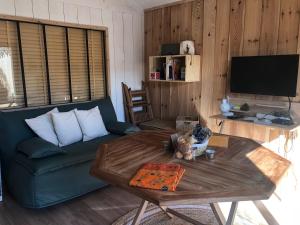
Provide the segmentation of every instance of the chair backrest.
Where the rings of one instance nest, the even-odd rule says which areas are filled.
[[[143,83],[142,87],[144,87],[140,90],[132,90],[124,83],[122,83],[123,94],[124,108],[126,117],[126,121],[137,125],[140,123],[151,120],[153,120],[153,113],[150,99],[148,90]]]

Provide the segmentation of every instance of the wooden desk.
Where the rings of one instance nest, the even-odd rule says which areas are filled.
[[[209,118],[214,119],[221,121],[219,124],[220,127],[219,132],[221,134],[223,133],[223,129],[226,121],[229,121],[243,124],[253,124],[257,126],[270,127],[268,128],[276,129],[280,130],[280,133],[285,136],[284,152],[284,156],[287,157],[287,153],[289,152],[288,145],[288,141],[292,138],[290,137],[294,137],[297,130],[300,126],[300,120],[299,118],[295,118],[294,120],[294,124],[289,126],[285,125],[274,124],[256,123],[254,122],[241,119],[229,119],[221,114],[217,114],[219,115],[214,115]]]
[[[268,199],[272,194],[283,175],[284,176],[290,165],[289,161],[267,149],[251,139],[229,136],[228,148],[214,147],[216,151],[215,159],[209,160],[199,156],[196,160],[188,161],[176,159],[171,152],[165,150],[165,142],[169,140],[171,133],[166,131],[142,131],[131,135],[128,135],[100,146],[90,172],[93,176],[115,185],[142,198],[143,200],[134,220],[133,225],[138,225],[147,206],[148,202],[152,202],[162,209],[165,213],[175,215],[191,223],[199,225],[200,223],[168,207],[180,204],[210,204],[218,222],[221,225],[232,225],[239,201],[253,201],[262,214],[270,225],[278,225],[276,221],[265,209],[260,200]],[[181,165],[186,171],[175,192],[170,192],[146,189],[129,186],[129,181],[143,164],[148,162],[165,163],[176,163]],[[232,203],[227,222],[218,205],[219,202],[230,202]]]

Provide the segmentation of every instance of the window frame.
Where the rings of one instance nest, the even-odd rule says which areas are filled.
[[[86,41],[86,45],[88,48],[88,31],[100,31],[102,35],[103,40],[103,68],[104,90],[105,95],[104,98],[111,96],[110,79],[109,61],[108,40],[108,28],[104,26],[85,25],[72,23],[53,21],[40,19],[36,19],[16,16],[12,16],[0,14],[0,21],[10,21],[16,23],[18,39],[21,73],[23,84],[24,106],[16,107],[9,107],[0,109],[0,111],[19,109],[26,108],[31,108],[61,105],[70,104],[74,104],[78,102],[74,102],[72,98],[72,88],[70,85],[70,102],[66,103],[52,104],[51,99],[51,94],[48,93],[48,104],[44,105],[36,106],[28,106],[26,90],[25,76],[22,44],[21,40],[20,23],[24,23],[37,24],[42,26],[43,31],[43,37],[45,56],[46,70],[48,91],[49,93],[51,89],[49,79],[48,56],[47,43],[47,36],[46,38],[45,33],[46,26],[50,26],[61,27],[65,29],[66,35],[67,51],[68,65],[68,72],[69,80],[71,80],[70,59],[69,50],[68,32],[69,28],[82,29],[85,33]],[[90,77],[89,60],[87,62],[88,69],[89,89],[89,100],[83,102],[95,101],[91,97]],[[89,58],[89,49],[87,49],[87,58]]]

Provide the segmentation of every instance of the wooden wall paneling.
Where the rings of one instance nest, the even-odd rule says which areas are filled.
[[[243,42],[242,40],[243,36],[244,22],[245,2],[247,0],[231,0],[231,4],[230,23],[230,55],[233,56],[238,56],[241,54],[243,47]]]
[[[171,43],[171,31],[172,33],[171,26],[171,7],[165,7],[167,8],[163,8],[162,11],[162,44],[164,44]]]
[[[219,106],[222,98],[224,98],[226,94],[227,75],[228,69],[228,64],[229,58],[228,60],[229,42],[229,32],[230,20],[229,22],[230,14],[230,0],[218,0],[217,3],[216,26],[215,49],[215,67],[213,89],[214,89],[213,94],[213,109],[212,113],[215,114],[219,113]]]
[[[243,39],[242,50],[241,55],[248,56],[259,55],[260,39],[261,34],[262,14],[262,0],[250,0],[252,1],[247,0],[245,3],[244,20],[243,35]],[[250,126],[247,124],[239,124],[238,130],[233,131],[236,132],[244,133],[245,136],[249,135],[250,138],[256,132],[256,137],[260,137],[260,132],[261,130],[259,125],[254,133],[253,130],[255,125]],[[240,94],[239,96],[246,99],[255,99],[256,97],[255,95],[247,94],[248,95]],[[264,131],[266,129],[261,129]]]
[[[162,82],[161,85],[161,119],[165,120],[169,119],[170,111],[171,88],[171,84],[166,82]],[[171,42],[171,31],[172,33],[171,24],[171,7],[166,7],[162,9],[162,44],[172,43]]]
[[[202,0],[197,0],[192,2],[192,40],[194,40],[195,44],[195,53],[201,56],[201,65],[203,59],[202,55],[203,51],[203,34],[204,14],[204,1]],[[196,114],[196,113],[200,112],[201,100],[201,81],[200,82],[196,82],[192,84],[191,84],[193,92],[192,100],[193,104],[192,114]],[[200,81],[201,79],[201,74],[199,74],[200,78]]]
[[[201,112],[202,116],[208,120],[208,127],[212,127],[214,124],[212,120],[208,119],[212,112],[213,103],[212,98],[213,100],[213,95],[214,73],[214,63],[215,55],[214,51],[215,47],[215,38],[216,30],[215,32],[216,10],[216,0],[210,0],[208,1],[204,1],[204,15],[203,38],[203,49],[202,60],[203,58],[202,67],[202,77],[201,100]]]
[[[182,16],[179,15],[179,18],[181,18],[181,24],[180,31],[181,29],[180,36],[180,41],[187,40],[191,40],[192,38],[192,25],[191,27],[192,21],[192,8],[193,4],[192,2],[188,2],[186,3],[181,5],[182,9]]]
[[[193,83],[186,83],[183,85],[179,86],[179,100],[180,102],[185,102],[184,98],[185,100],[186,98],[186,104],[179,104],[181,105],[179,113],[179,115],[192,115],[193,109],[193,100],[192,102],[193,96],[193,90],[194,86]],[[192,34],[192,8],[193,4],[192,2],[188,2],[184,4],[182,4],[183,10],[182,8],[183,15],[182,13],[183,16],[181,24],[181,41],[186,40],[191,40],[193,39]],[[183,101],[180,101],[180,99],[183,99]]]
[[[295,54],[297,51],[298,42],[299,24],[299,18],[300,2],[297,0],[281,0],[280,21],[279,26],[279,30],[278,45],[277,54]],[[287,98],[279,97],[274,97],[273,100],[278,101],[287,101]],[[300,96],[296,97],[298,98],[293,99],[293,101],[300,101]],[[298,92],[300,92],[300,86],[297,87]],[[299,73],[298,76],[299,78]]]
[[[181,39],[181,26],[182,18],[184,17],[183,12],[183,6],[181,5],[176,5],[171,7],[171,43],[180,43]],[[170,105],[169,115],[169,119],[176,119],[177,116],[179,111],[179,105],[177,104],[182,104],[178,102],[179,94],[179,84],[177,83],[173,83],[171,84],[170,85],[170,102],[169,107]]]
[[[282,98],[266,96],[233,94],[229,93],[230,65],[230,60],[231,56],[254,55],[283,54],[289,54],[300,53],[299,6],[299,0],[209,0],[195,0],[190,2],[191,6],[191,17],[190,22],[191,26],[191,38],[186,32],[188,17],[186,17],[189,8],[187,2],[175,5],[160,8],[163,16],[162,43],[175,43],[187,38],[190,38],[195,41],[196,53],[201,55],[202,61],[202,67],[201,82],[186,85],[172,84],[161,84],[161,118],[176,118],[177,115],[185,113],[193,113],[193,109],[189,108],[190,100],[194,103],[199,103],[202,114],[207,118],[211,115],[219,112],[219,106],[220,100],[225,94],[229,94],[232,99],[241,99],[246,102],[270,103],[271,99],[276,104],[286,104],[286,98]],[[278,131],[271,130],[267,131],[262,127],[251,124],[242,126],[235,123],[228,123],[225,127],[225,132],[232,134],[245,136],[263,141],[276,138]],[[210,121],[210,125],[216,130],[215,121]],[[300,97],[298,96],[292,100],[296,102],[300,101]],[[300,79],[298,79],[298,91],[300,94]],[[148,10],[145,15],[154,11]],[[163,98],[167,95],[169,99]],[[147,49],[147,43],[145,43]]]
[[[152,32],[152,55],[160,55],[160,52],[162,40],[162,9],[158,9],[153,11],[152,24],[153,29]],[[158,82],[150,82],[150,96],[152,105],[153,113],[155,118],[161,118],[161,84]]]
[[[245,8],[244,26],[243,39],[243,46],[242,53],[245,57],[246,56],[258,55],[259,53],[261,27],[262,9],[262,0],[252,0],[250,1],[246,1]]]
[[[201,55],[202,55],[203,39],[203,14],[204,0],[197,0],[192,2],[192,26],[191,24],[192,30],[192,39],[194,40],[195,44],[195,50],[196,54]]]
[[[280,0],[263,0],[262,3],[262,7],[261,28],[261,33],[260,38],[259,51],[258,55],[272,55],[276,54],[277,50],[278,34],[279,25],[280,11]],[[273,96],[265,96],[257,95],[256,94],[255,99],[263,99],[271,101],[273,100]]]
[[[244,26],[244,22],[245,4],[246,0],[231,0],[230,24],[230,32],[229,36],[230,42],[230,50],[229,55],[230,57],[235,56],[239,56],[242,54],[243,46],[243,38]],[[229,72],[227,78],[227,89],[228,93],[227,93],[229,96],[229,91],[230,87],[229,83],[230,79],[230,65],[229,67]],[[241,97],[237,94],[230,93],[231,98],[232,97]]]
[[[277,50],[278,32],[279,25],[280,11],[280,0],[263,0],[262,3],[262,19],[260,41],[259,54],[262,55],[271,55],[276,54]]]
[[[297,48],[298,39],[299,23],[299,1],[297,0],[281,0],[280,21],[279,28],[278,49],[277,53],[280,54],[292,54],[296,52]]]

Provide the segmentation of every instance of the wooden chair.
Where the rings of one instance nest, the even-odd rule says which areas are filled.
[[[147,86],[146,88],[143,81],[142,86],[142,90],[132,90],[124,83],[122,83],[123,95],[124,106],[126,121],[136,125],[143,129],[149,129],[154,130],[152,129],[171,130],[176,130],[175,125],[175,121],[167,121],[155,119],[153,115],[152,106],[150,101],[149,92]]]

